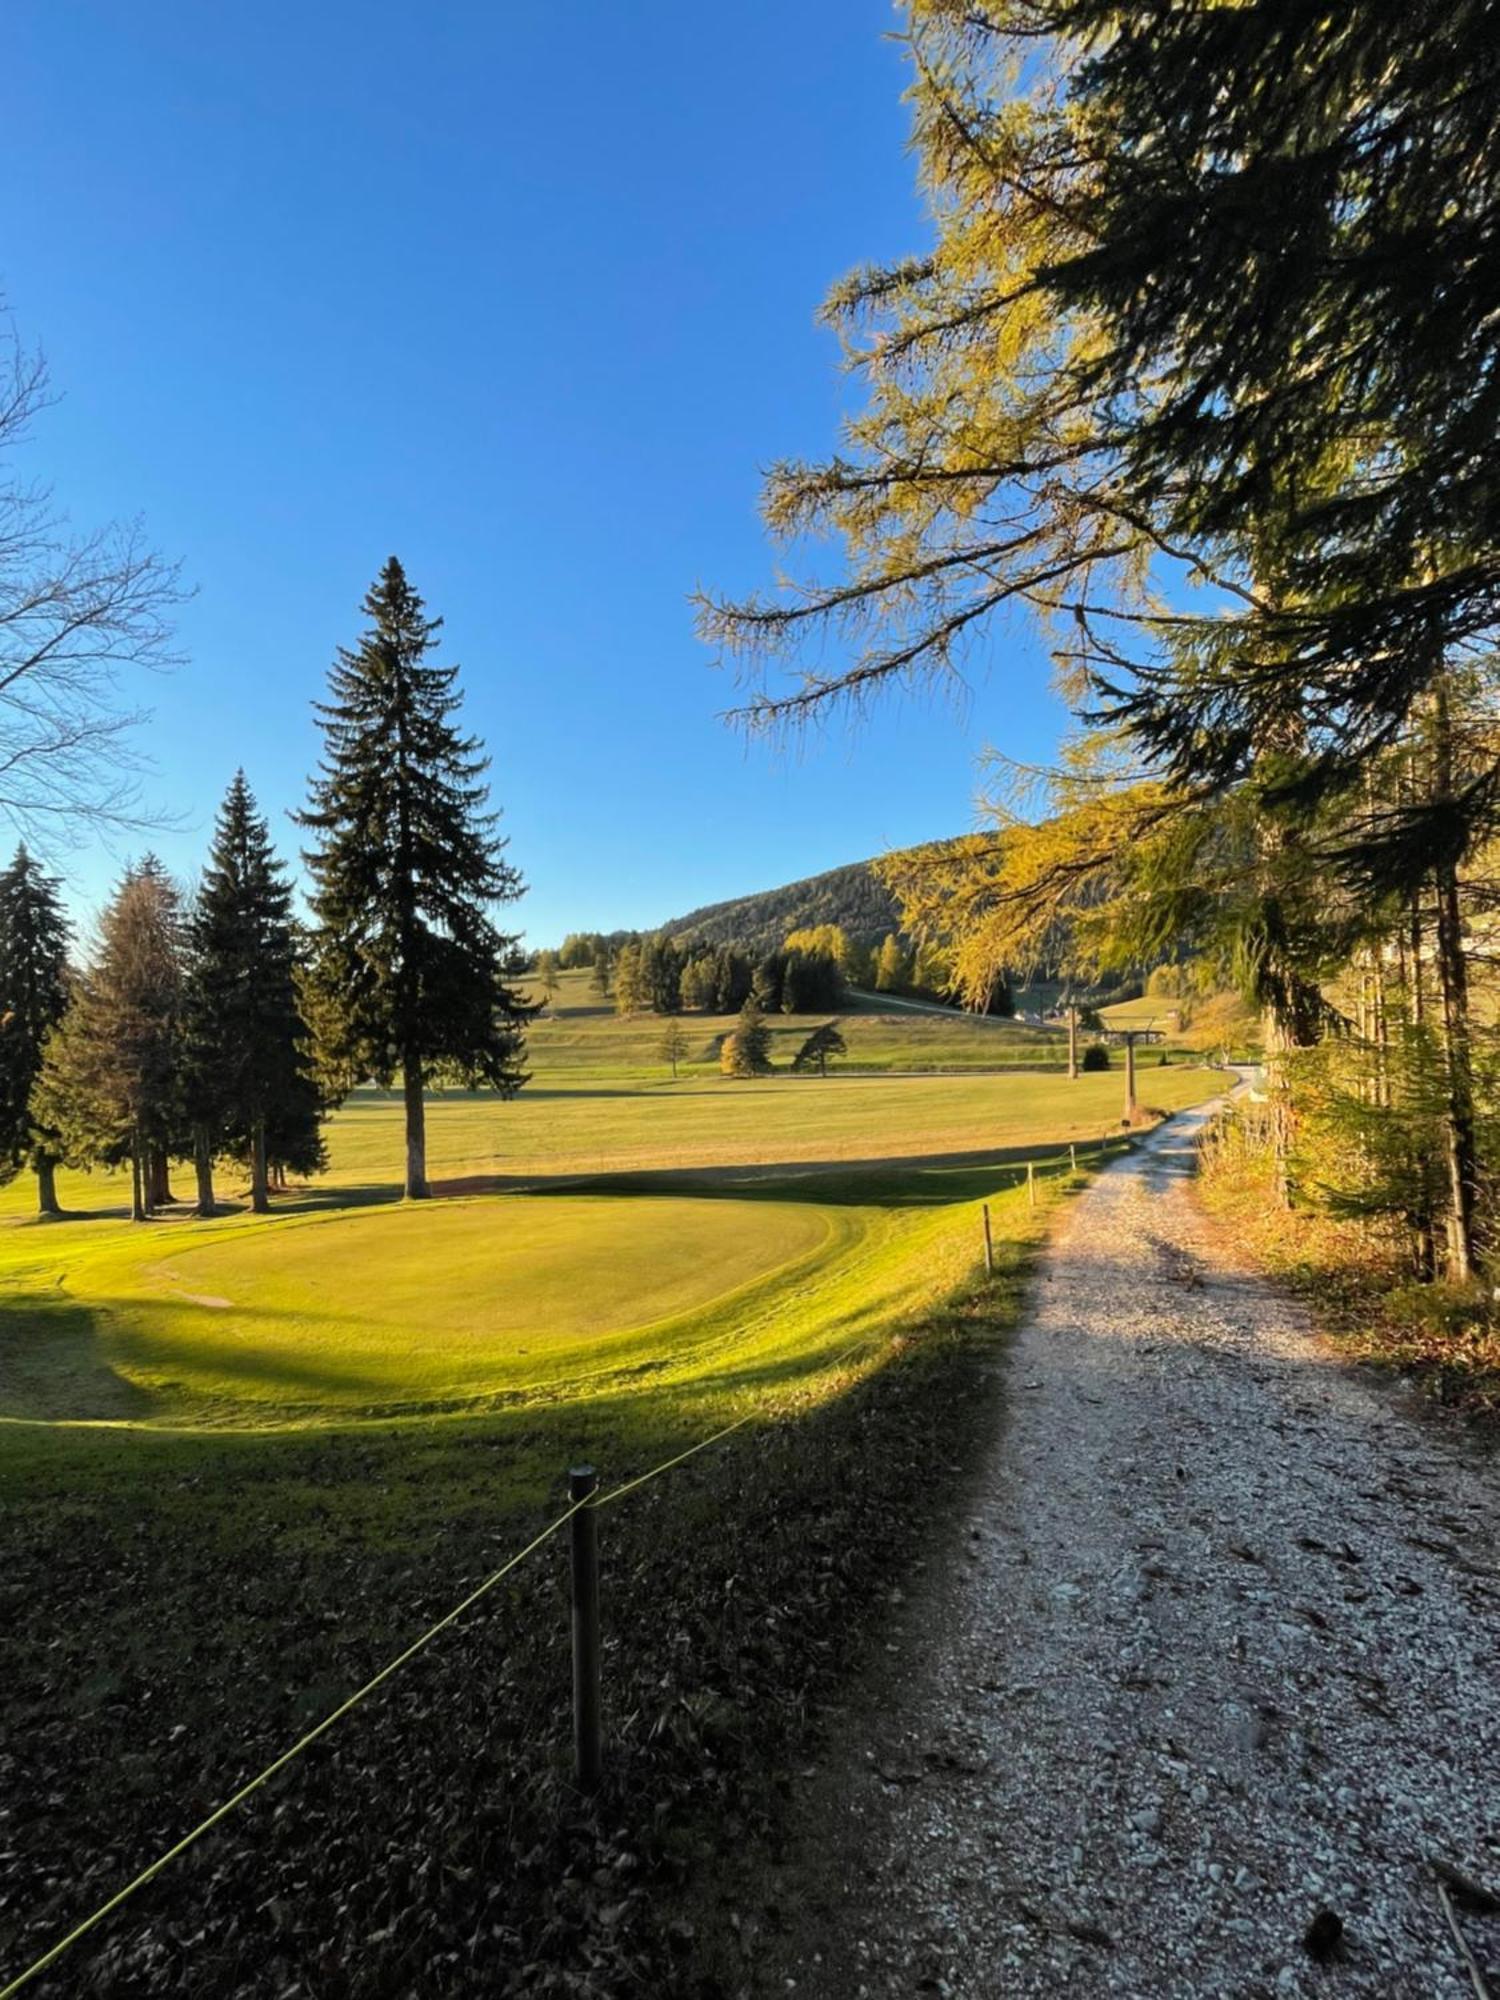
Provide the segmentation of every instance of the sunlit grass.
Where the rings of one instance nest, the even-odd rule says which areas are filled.
[[[831,1392],[877,1361],[882,1344],[973,1273],[980,1252],[978,1202],[990,1198],[1002,1247],[1030,1241],[1063,1177],[1070,1140],[1087,1149],[1116,1126],[1123,1082],[1118,1078],[1012,1075],[858,1077],[532,1087],[510,1104],[468,1093],[434,1099],[429,1112],[432,1175],[449,1196],[413,1206],[396,1201],[401,1107],[383,1092],[358,1092],[330,1126],[330,1174],[282,1197],[270,1218],[232,1210],[206,1223],[182,1214],[141,1227],[122,1218],[119,1177],[63,1175],[62,1200],[83,1219],[43,1225],[28,1219],[28,1188],[11,1187],[0,1211],[0,1468],[46,1483],[112,1467],[122,1478],[168,1438],[229,1445],[232,1434],[307,1439],[319,1431],[401,1427],[412,1441],[486,1437],[505,1454],[507,1496],[526,1491],[576,1447],[627,1464],[753,1409],[767,1415]],[[1215,1085],[1207,1074],[1178,1067],[1150,1075],[1145,1097],[1166,1109],[1202,1099]],[[1047,1162],[1036,1212],[1023,1190],[1027,1155]]]

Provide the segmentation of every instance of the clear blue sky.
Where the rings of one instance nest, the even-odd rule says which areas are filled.
[[[733,9],[692,0],[410,4],[222,5],[11,0],[0,102],[8,163],[0,198],[0,286],[23,333],[43,344],[65,401],[43,421],[28,459],[81,525],[137,511],[198,592],[181,619],[188,665],[151,691],[152,796],[184,825],[154,842],[177,869],[196,866],[219,794],[242,761],[285,849],[317,742],[308,707],[377,567],[393,551],[446,625],[529,893],[516,918],[536,943],[573,928],[644,926],[688,908],[970,824],[975,752],[987,740],[1025,758],[1047,755],[1060,727],[1042,653],[1023,627],[997,634],[966,704],[903,702],[788,751],[745,744],[717,718],[734,693],[693,638],[687,595],[697,583],[736,593],[768,582],[775,561],[757,518],[758,468],[777,456],[826,453],[852,389],[813,313],[828,283],[854,263],[920,248],[926,234],[906,145],[903,69],[886,0],[772,0]],[[74,896],[94,903],[132,842],[72,858]]]

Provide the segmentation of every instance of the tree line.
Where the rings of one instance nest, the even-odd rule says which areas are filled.
[[[955,993],[951,961],[945,950],[933,940],[908,941],[890,932],[872,949],[858,944],[840,925],[829,923],[792,930],[777,949],[755,952],[737,943],[715,943],[687,933],[569,933],[560,948],[538,951],[530,967],[545,999],[555,997],[563,970],[588,969],[599,998],[612,999],[619,1014],[736,1013],[752,995],[763,1013],[825,1012],[843,1006],[850,988],[949,1001]],[[980,1004],[985,1011],[1010,1014],[1015,1009],[1009,986],[1002,973],[989,983]]]
[[[868,391],[844,453],[772,470],[765,506],[775,532],[803,546],[830,532],[849,552],[843,573],[788,594],[701,606],[709,641],[762,669],[745,724],[782,729],[841,701],[948,676],[1014,605],[1045,621],[1077,731],[1037,802],[1035,774],[994,771],[987,829],[887,865],[908,928],[946,944],[963,987],[1063,948],[1078,974],[1191,958],[1259,1010],[1270,1067],[1263,1139],[1281,1199],[1361,1215],[1424,1276],[1465,1283],[1495,1260],[1500,1109],[1491,947],[1500,877],[1500,488],[1494,415],[1500,348],[1500,66],[1491,8],[1477,4],[1291,10],[1056,0],[907,0],[914,136],[935,233],[921,257],[855,272],[828,299]],[[846,668],[826,671],[830,632],[845,646]]]
[[[323,1166],[322,1119],[360,1081],[402,1085],[405,1114],[405,1194],[427,1196],[424,1088],[437,1080],[513,1093],[522,1085],[524,1028],[535,1010],[509,980],[517,940],[496,928],[494,910],[523,892],[489,806],[482,747],[458,725],[457,668],[432,663],[440,629],[392,557],[362,603],[369,624],[354,647],[339,651],[325,701],[316,705],[324,752],[297,823],[309,834],[310,925],[295,917],[291,883],[242,771],[222,803],[202,880],[189,897],[152,855],[129,867],[100,919],[92,950],[76,958],[58,884],[22,846],[0,880],[0,1171],[36,1173],[40,1212],[57,1216],[56,1168],[128,1167],[136,1220],[173,1200],[172,1165],[191,1161],[199,1214],[215,1212],[215,1163],[230,1162],[247,1173],[251,1208],[265,1212],[273,1186]]]

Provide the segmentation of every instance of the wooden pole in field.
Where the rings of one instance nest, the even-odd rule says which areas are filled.
[[[1077,1078],[1079,1073],[1077,1037],[1078,1025],[1078,1010],[1076,1006],[1070,1005],[1067,1010],[1068,1048],[1068,1066],[1067,1073],[1070,1080]]]
[[[575,1772],[579,1789],[592,1793],[600,1783],[602,1767],[600,1661],[601,1654],[598,1579],[597,1521],[594,1507],[589,1502],[599,1483],[593,1467],[580,1465],[569,1470],[569,1497],[576,1507],[571,1519],[571,1593]]]
[[[1077,1171],[1077,1159],[1076,1142],[1070,1142],[1069,1153],[1070,1151],[1070,1172],[1076,1176]]]
[[[1027,1184],[1029,1205],[1033,1210],[1036,1205],[1035,1172],[1034,1163],[1028,1161],[1027,1168]]]
[[[1124,1034],[1126,1058],[1126,1089],[1125,1122],[1133,1126],[1137,1113],[1135,1058],[1136,1031],[1126,1030]]]
[[[982,1206],[982,1218],[986,1274],[992,1277],[994,1269],[994,1261],[990,1209],[986,1201]]]

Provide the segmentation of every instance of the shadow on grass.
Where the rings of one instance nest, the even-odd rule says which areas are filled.
[[[156,1411],[156,1398],[117,1370],[102,1343],[97,1313],[81,1304],[40,1294],[25,1299],[13,1295],[0,1300],[0,1417],[49,1422],[62,1418],[81,1420],[146,1420]]]
[[[833,1159],[756,1164],[647,1169],[592,1174],[569,1172],[546,1175],[478,1175],[435,1184],[435,1192],[447,1197],[499,1194],[554,1195],[605,1194],[797,1201],[848,1206],[939,1207],[974,1201],[1025,1183],[1028,1163],[1044,1174],[1067,1168],[1070,1158],[1068,1142],[968,1151],[900,1156],[869,1162]],[[1099,1164],[1105,1152],[1097,1140],[1076,1145],[1079,1168]],[[1124,1142],[1110,1140],[1107,1157],[1119,1157]]]
[[[0,1302],[0,1418],[32,1423],[174,1420],[197,1421],[219,1401],[239,1409],[245,1385],[282,1385],[297,1393],[276,1402],[277,1410],[293,1408],[307,1397],[310,1411],[337,1422],[342,1404],[355,1415],[361,1404],[390,1398],[390,1381],[324,1355],[315,1360],[285,1344],[266,1348],[238,1331],[214,1332],[215,1310],[193,1300],[165,1298],[129,1303],[131,1316],[150,1320],[150,1330],[120,1322],[105,1300],[92,1307],[39,1295],[11,1295]],[[141,1385],[136,1371],[164,1378],[181,1369],[192,1378],[184,1387],[185,1402]],[[174,1338],[173,1325],[191,1316],[190,1338]],[[256,1320],[293,1318],[257,1305]],[[333,1409],[319,1409],[319,1397],[333,1399]]]

